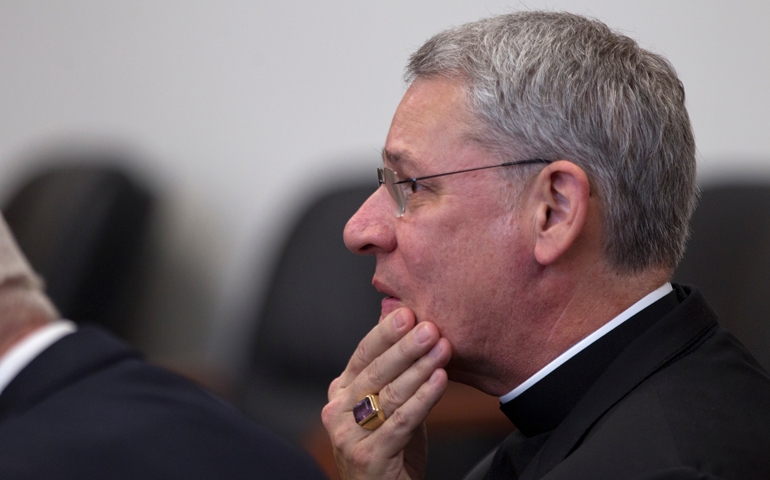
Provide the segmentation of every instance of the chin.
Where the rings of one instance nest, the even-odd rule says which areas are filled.
[[[469,372],[463,368],[462,362],[455,360],[453,357],[449,362],[444,368],[447,373],[448,379],[454,382],[466,384],[470,384],[474,376]]]
[[[453,358],[445,368],[450,381],[467,385],[481,391],[486,394],[498,396],[497,392],[490,388],[489,377],[479,373],[477,369],[473,369],[471,365],[461,360],[457,360]]]

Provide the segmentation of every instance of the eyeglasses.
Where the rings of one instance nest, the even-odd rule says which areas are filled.
[[[415,190],[415,182],[422,180],[450,175],[493,168],[539,163],[548,164],[552,161],[540,159],[531,159],[504,163],[497,165],[481,167],[427,176],[402,180],[398,180],[397,173],[388,167],[377,168],[379,186],[385,184],[388,191],[396,203],[396,216],[400,217],[404,215],[409,198]]]

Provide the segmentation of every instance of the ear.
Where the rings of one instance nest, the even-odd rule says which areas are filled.
[[[535,196],[536,204],[534,218],[535,248],[534,253],[537,261],[542,265],[549,265],[564,255],[570,248],[583,230],[586,223],[590,192],[590,187],[587,176],[581,168],[569,161],[557,161],[544,168],[536,179],[533,192]]]

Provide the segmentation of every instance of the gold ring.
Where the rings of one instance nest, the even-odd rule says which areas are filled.
[[[385,415],[379,401],[379,396],[376,394],[369,394],[354,407],[353,410],[354,418],[358,425],[370,430],[376,430],[385,420]]]

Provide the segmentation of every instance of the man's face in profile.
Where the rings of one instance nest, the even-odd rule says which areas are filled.
[[[512,185],[492,169],[424,180],[414,184],[404,216],[396,218],[394,201],[384,187],[379,188],[349,221],[344,232],[345,244],[355,253],[376,255],[377,263],[373,284],[377,290],[389,296],[382,301],[382,317],[402,306],[412,309],[418,321],[432,321],[453,346],[453,365],[461,369],[461,365],[478,358],[496,337],[495,327],[516,312],[528,259],[525,246],[529,243],[526,227],[521,225],[516,210],[509,205]],[[467,138],[469,117],[461,84],[447,79],[416,79],[406,93],[394,116],[383,153],[384,164],[395,171],[401,180],[502,163],[499,159]]]

